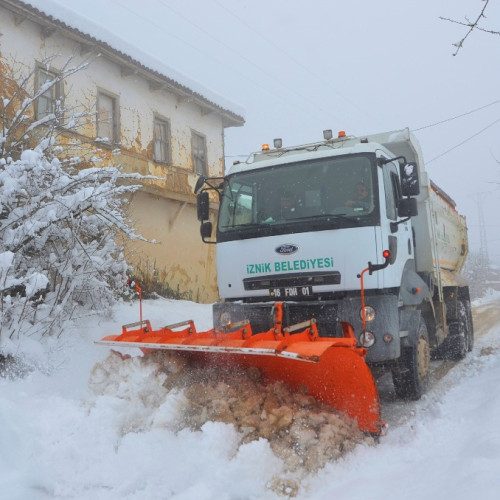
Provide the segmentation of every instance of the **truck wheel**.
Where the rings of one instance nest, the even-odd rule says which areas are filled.
[[[392,372],[393,382],[396,394],[399,398],[404,399],[418,400],[425,392],[428,386],[430,369],[430,351],[428,335],[425,322],[422,317],[419,324],[418,337],[416,344],[412,346],[403,348],[397,367]]]

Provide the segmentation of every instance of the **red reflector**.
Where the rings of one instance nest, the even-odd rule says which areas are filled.
[[[391,255],[389,250],[384,250],[383,253],[383,257],[386,259],[390,257],[390,255]]]

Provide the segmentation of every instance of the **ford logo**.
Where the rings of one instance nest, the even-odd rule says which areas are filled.
[[[281,255],[289,255],[293,254],[297,252],[299,248],[297,245],[293,244],[283,244],[275,248],[275,252]]]

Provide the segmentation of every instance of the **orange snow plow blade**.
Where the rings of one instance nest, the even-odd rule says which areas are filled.
[[[357,347],[351,325],[343,323],[344,338],[319,337],[314,319],[282,330],[278,319],[274,327],[267,332],[252,334],[249,322],[242,322],[235,331],[219,332],[213,329],[205,332],[196,332],[193,322],[188,321],[152,330],[149,320],[122,326],[122,335],[109,335],[96,343],[111,346],[136,347],[146,352],[157,350],[172,350],[183,352],[188,359],[198,364],[202,363],[228,366],[257,367],[268,380],[281,381],[294,389],[300,390],[305,386],[309,394],[321,402],[346,414],[357,421],[360,430],[377,435],[381,433],[382,427],[378,392],[371,372],[364,360],[365,349]]]

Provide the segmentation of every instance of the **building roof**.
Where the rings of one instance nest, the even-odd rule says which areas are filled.
[[[0,0],[0,5],[9,10],[21,20],[27,19],[42,26],[42,35],[48,37],[57,32],[62,35],[81,44],[85,51],[97,51],[119,65],[123,75],[139,74],[149,81],[151,90],[159,90],[163,89],[199,105],[206,113],[215,112],[221,116],[225,127],[236,126],[242,126],[245,121],[243,116],[230,108],[235,107],[229,104],[222,98],[205,89],[198,88],[194,91],[194,87],[200,87],[194,82],[187,82],[187,78],[159,61],[147,57],[138,49],[126,53],[117,48],[118,43],[114,44],[100,39],[82,30],[80,24],[78,28],[67,20],[60,19],[51,12],[40,11],[42,2],[35,2],[37,6],[32,5],[29,1],[11,0]],[[64,10],[57,14],[64,18]]]

